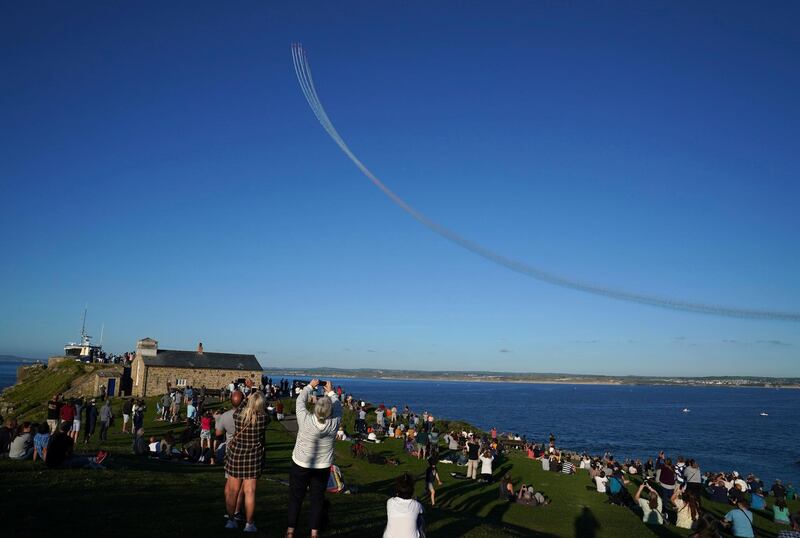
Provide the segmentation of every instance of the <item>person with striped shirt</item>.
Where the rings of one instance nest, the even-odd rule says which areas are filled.
[[[575,472],[575,467],[573,463],[568,459],[564,457],[562,464],[562,471],[561,469],[562,474],[567,474],[567,475],[576,473]]]

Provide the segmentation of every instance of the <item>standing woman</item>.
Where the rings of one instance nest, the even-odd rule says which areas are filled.
[[[688,459],[686,468],[684,470],[684,474],[686,481],[686,491],[691,492],[695,499],[699,502],[702,490],[702,476],[697,462],[693,459]]]
[[[658,481],[661,488],[661,494],[662,504],[666,506],[669,503],[674,491],[676,484],[676,474],[670,458],[666,458],[665,460],[658,469],[660,471],[658,475]]]
[[[312,413],[306,407],[311,393],[319,384],[318,379],[312,379],[310,383],[300,391],[296,401],[296,415],[298,430],[295,446],[292,455],[293,462],[290,473],[287,538],[293,538],[302,505],[308,488],[310,495],[310,518],[311,536],[317,536],[323,520],[324,495],[331,466],[334,462],[334,443],[342,415],[342,407],[330,382],[325,383],[326,395],[316,399]]]
[[[488,482],[492,482],[492,463],[494,458],[489,450],[487,448],[480,457],[481,467],[481,480]]]
[[[263,394],[258,391],[253,391],[244,404],[237,408],[233,415],[235,432],[228,445],[225,457],[225,470],[229,478],[226,483],[225,493],[227,516],[226,528],[234,529],[238,527],[234,514],[240,490],[243,491],[246,522],[244,532],[258,532],[253,521],[255,506],[255,497],[257,481],[263,469],[264,455],[264,436],[268,421]]]

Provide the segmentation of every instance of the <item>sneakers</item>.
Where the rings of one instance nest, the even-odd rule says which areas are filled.
[[[236,512],[233,517],[238,523],[244,522],[245,519],[243,514],[240,512]]]
[[[224,528],[227,529],[238,529],[238,525],[235,519],[232,519],[228,518]]]
[[[243,532],[250,533],[257,533],[257,529],[254,523],[250,523],[247,523],[243,530]]]
[[[95,462],[100,465],[106,458],[108,454],[108,452],[101,450],[100,450],[95,458]]]

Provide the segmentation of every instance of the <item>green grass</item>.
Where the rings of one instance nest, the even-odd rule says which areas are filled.
[[[132,436],[119,433],[121,425],[118,421],[104,444],[96,438],[86,447],[80,443],[77,450],[91,455],[102,447],[111,453],[104,470],[48,470],[40,462],[0,460],[0,500],[4,517],[3,536],[101,535],[148,536],[231,535],[222,529],[224,509],[222,495],[224,480],[221,466],[197,465],[136,459],[131,453]],[[495,478],[508,471],[516,484],[532,483],[554,502],[546,507],[530,507],[498,501],[498,484],[483,484],[451,478],[450,471],[464,472],[464,468],[440,463],[440,472],[444,485],[437,489],[437,507],[432,509],[423,493],[422,479],[417,482],[417,495],[426,507],[426,527],[430,536],[498,537],[503,536],[591,536],[610,538],[648,536],[687,536],[673,527],[648,529],[631,510],[604,503],[605,497],[593,491],[585,470],[571,477],[541,470],[541,465],[516,452],[496,463]],[[405,470],[420,478],[424,475],[425,462],[406,456],[398,439],[377,445],[367,445],[370,453],[399,459],[399,466],[373,464],[350,456],[349,442],[337,443],[337,461],[349,485],[358,491],[352,495],[327,495],[331,503],[329,535],[369,537],[381,536],[385,523],[385,502],[392,493],[393,479]],[[267,470],[258,483],[256,521],[262,536],[282,536],[286,525],[287,481],[294,439],[278,422],[271,422],[267,436]],[[177,433],[181,428],[155,420],[155,399],[149,399],[145,423],[146,434],[159,436],[173,427]],[[755,523],[760,537],[775,537],[779,529],[763,514],[756,514]],[[704,500],[703,507],[720,516],[729,508]],[[308,535],[306,512],[302,513],[299,536]],[[350,424],[354,418],[348,411],[344,419]],[[789,507],[794,511],[800,508],[795,500]],[[118,413],[121,401],[115,400],[114,405]],[[41,390],[48,398],[51,390]]]
[[[81,376],[97,369],[102,365],[88,364],[75,361],[65,361],[52,367],[35,371],[22,383],[10,387],[1,393],[4,401],[11,402],[15,407],[14,415],[19,419],[32,420],[42,420],[45,416],[45,404],[54,394],[64,392],[69,388],[72,382]]]

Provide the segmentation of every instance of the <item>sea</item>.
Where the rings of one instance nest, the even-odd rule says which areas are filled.
[[[754,473],[769,486],[776,477],[800,486],[800,389],[790,389],[693,386],[550,384],[332,378],[332,382],[359,399],[400,409],[406,404],[416,413],[427,411],[437,417],[468,422],[486,431],[495,426],[498,431],[526,435],[529,440],[546,441],[551,433],[556,437],[557,446],[598,456],[610,451],[618,459],[655,457],[661,449],[675,460],[679,455],[697,460],[702,471],[737,471],[743,475]],[[18,362],[0,362],[0,389],[14,384]],[[276,382],[282,376],[270,373]]]
[[[12,385],[16,382],[17,368],[23,364],[31,364],[36,361],[12,361],[0,360],[0,391]]]
[[[359,399],[400,409],[406,404],[416,413],[427,411],[438,417],[466,421],[486,431],[495,426],[498,431],[526,435],[529,440],[546,441],[551,433],[555,436],[557,446],[598,456],[610,451],[618,459],[656,457],[661,449],[675,461],[678,456],[696,459],[702,471],[736,471],[744,476],[753,472],[769,487],[776,477],[800,486],[800,389],[790,389],[693,386],[550,384],[333,378],[332,382]]]

